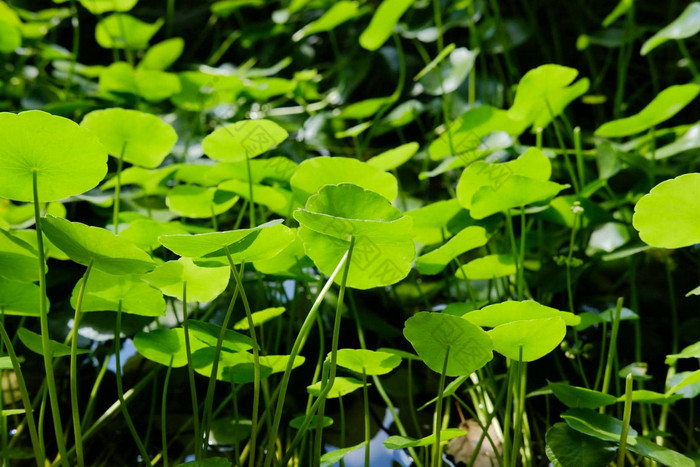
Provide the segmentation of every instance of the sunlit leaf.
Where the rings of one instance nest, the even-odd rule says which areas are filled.
[[[339,349],[337,353],[337,365],[359,374],[374,375],[380,375],[387,374],[400,365],[402,358],[395,354],[363,349]]]
[[[81,310],[85,312],[98,311],[121,311],[126,313],[144,316],[165,316],[166,304],[161,292],[142,281],[139,276],[125,274],[117,275],[109,274],[98,269],[93,269],[89,275],[83,298]],[[79,292],[84,280],[84,276],[76,283],[71,296],[71,306],[76,307]]]
[[[455,276],[461,279],[477,280],[478,279],[492,279],[516,274],[515,259],[509,254],[494,254],[475,259],[464,265],[456,272]]]
[[[213,300],[223,292],[229,283],[230,268],[226,266],[214,267],[201,267],[197,265],[189,258],[183,257],[176,261],[170,261],[160,265],[150,273],[143,276],[144,281],[157,288],[165,294],[183,300],[184,289],[186,284],[187,301],[195,302],[209,302]]]
[[[259,326],[281,315],[285,312],[285,307],[273,307],[251,313],[252,320],[255,327]],[[249,324],[247,318],[243,318],[234,324],[233,328],[237,330],[249,330]]]
[[[564,312],[541,304],[532,300],[527,300],[523,301],[507,301],[487,306],[479,310],[472,311],[464,315],[463,318],[479,326],[486,327],[495,327],[499,325],[521,320],[526,320],[550,318],[558,317],[563,319],[567,326],[574,326],[580,323],[580,318],[568,312]]]
[[[163,71],[170,67],[181,56],[185,44],[183,38],[175,37],[160,42],[148,48],[144,56],[138,64],[138,68],[150,70]]]
[[[39,300],[40,291],[38,286],[32,283],[26,282],[19,282],[0,278],[0,308],[1,314],[7,315],[30,316],[40,316]]]
[[[556,383],[548,382],[548,387],[551,389],[554,396],[568,407],[575,408],[579,408],[596,409],[603,406],[607,406],[616,403],[618,399],[611,395],[585,388],[573,386],[566,383]]]
[[[665,27],[658,31],[642,45],[641,51],[641,55],[646,55],[654,49],[669,40],[677,40],[689,38],[700,32],[700,2],[693,2],[687,6],[683,12],[673,21]]]
[[[487,232],[483,227],[477,226],[470,226],[461,231],[442,246],[416,259],[416,268],[422,274],[432,275],[441,272],[447,265],[451,261],[458,256],[467,251],[483,246],[487,243],[489,236]]]
[[[400,436],[396,435],[388,437],[383,443],[386,448],[391,449],[404,449],[412,447],[429,446],[435,444],[436,440],[436,435],[432,434],[419,439],[415,439],[407,436]],[[466,433],[464,430],[457,428],[450,428],[440,431],[440,437],[441,441],[445,441],[462,436]]]
[[[166,204],[174,213],[184,217],[193,218],[207,218],[224,213],[233,207],[239,199],[235,194],[229,191],[191,185],[178,185],[169,192],[166,198]]]
[[[419,148],[419,144],[415,142],[411,142],[402,145],[396,148],[388,150],[366,161],[368,164],[382,170],[387,171],[394,170],[409,160],[415,155]]]
[[[41,335],[24,328],[19,328],[17,331],[17,335],[22,343],[31,351],[39,355],[44,355]],[[49,340],[48,350],[53,358],[70,355],[71,350],[70,346],[63,343],[52,340]],[[85,354],[91,351],[88,349],[78,349],[77,354]]]
[[[359,15],[359,4],[355,1],[343,1],[336,1],[321,17],[316,20],[311,22],[298,31],[292,36],[292,40],[298,41],[310,35],[333,30],[339,25]]]
[[[155,22],[151,24],[144,22],[137,18],[128,14],[118,13],[109,16],[99,21],[95,29],[95,37],[97,42],[101,47],[109,49],[125,49],[142,50],[147,48],[150,40],[157,32],[164,23],[164,19],[159,19]]]
[[[260,120],[245,120],[219,127],[213,132],[205,137],[202,143],[202,147],[206,155],[213,159],[224,162],[244,161],[248,158],[254,158],[274,148],[288,137],[288,132],[272,121],[262,119]]]
[[[519,360],[522,352],[522,361],[527,362],[536,360],[546,355],[559,346],[566,333],[566,325],[563,319],[559,317],[550,318],[514,321],[497,326],[488,333],[493,342],[494,350],[513,360]]]
[[[326,397],[330,399],[334,398],[343,397],[363,387],[363,382],[355,378],[345,377],[336,377],[330,391]],[[307,387],[307,391],[312,395],[317,397],[321,394],[322,382],[318,380],[318,382]]]
[[[561,414],[569,427],[581,433],[606,441],[618,442],[620,440],[623,422],[622,421],[608,415],[600,414],[596,411],[590,409],[572,408]],[[628,450],[637,443],[637,438],[638,434],[635,429],[630,426],[627,437]]]
[[[359,40],[362,47],[373,52],[382,46],[390,36],[397,22],[407,9],[413,4],[415,0],[383,0],[374,15],[368,27],[361,34]]]

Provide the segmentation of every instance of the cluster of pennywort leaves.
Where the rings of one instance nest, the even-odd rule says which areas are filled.
[[[137,18],[137,0],[81,0],[36,12],[0,1],[0,53],[8,65],[1,71],[0,156],[0,369],[2,376],[0,456],[4,462],[74,465],[290,465],[378,464],[377,451],[391,451],[406,464],[441,466],[445,454],[466,465],[536,465],[546,457],[555,466],[638,463],[692,466],[699,452],[692,401],[700,392],[698,327],[683,326],[674,286],[675,249],[697,270],[695,245],[700,243],[700,178],[691,159],[700,147],[700,126],[691,122],[667,126],[672,119],[683,119],[700,92],[699,75],[685,42],[700,32],[700,4],[694,3],[652,34],[635,24],[635,4],[622,0],[601,22],[602,32],[580,35],[575,47],[584,55],[593,47],[613,48],[619,66],[612,120],[572,129],[570,107],[581,101],[595,106],[607,100],[599,78],[580,77],[577,69],[549,62],[517,72],[511,51],[535,34],[522,20],[503,17],[496,2],[419,0],[265,2],[258,0],[225,0],[197,6],[166,4],[165,17],[148,22]],[[626,110],[626,74],[632,52],[652,56],[675,40],[692,81],[678,79]],[[637,276],[642,262],[666,268],[650,280],[649,289],[667,296],[663,308],[670,330],[658,352],[666,358],[652,382],[640,322],[655,326]],[[87,65],[78,61],[85,25],[94,22],[94,44],[112,53],[112,63]],[[208,19],[197,37],[173,37],[175,30],[201,13]],[[73,30],[71,52],[53,43],[51,37]],[[370,72],[370,67],[386,67],[388,82]],[[201,60],[198,48],[211,39],[212,51]],[[261,54],[237,61],[237,48]],[[164,27],[165,40],[150,45]],[[246,20],[263,17],[251,28]]]

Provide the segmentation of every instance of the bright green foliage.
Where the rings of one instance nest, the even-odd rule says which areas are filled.
[[[351,184],[325,186],[307,200],[305,209],[295,212],[295,218],[300,222],[299,235],[303,242],[306,253],[314,262],[319,270],[330,276],[350,245],[351,236],[356,238],[347,281],[349,287],[364,289],[392,284],[402,279],[409,273],[415,250],[412,240],[411,221],[385,199],[376,193]]]
[[[137,66],[140,69],[162,71],[170,67],[181,55],[184,49],[185,44],[183,38],[175,37],[158,43],[148,48],[144,56]]]
[[[515,261],[511,254],[494,254],[475,259],[466,264],[458,269],[455,276],[461,279],[475,280],[482,279],[493,279],[506,276],[514,275],[516,271]]]
[[[667,41],[685,39],[693,36],[700,32],[700,2],[693,2],[687,6],[685,10],[672,22],[665,27],[658,31],[650,38],[645,41],[641,49],[641,54],[646,55],[654,49]]]
[[[415,155],[419,148],[419,144],[415,142],[411,142],[399,146],[393,149],[388,150],[378,155],[373,157],[366,162],[368,164],[381,170],[388,171],[393,170],[402,165],[412,158]]]
[[[285,312],[285,307],[272,307],[266,309],[255,312],[251,314],[252,319],[255,327],[260,326],[269,321],[281,315]],[[247,318],[243,318],[234,324],[234,329],[239,330],[248,330],[249,326]]]
[[[405,11],[413,4],[415,0],[383,0],[374,15],[369,25],[360,36],[359,41],[361,46],[368,50],[372,51],[376,50],[384,44],[391,34],[396,24]]]
[[[173,188],[168,194],[166,198],[166,204],[174,213],[184,217],[195,218],[208,218],[225,212],[235,205],[239,197],[228,191],[220,190],[213,188],[202,187],[191,185],[180,185]]]
[[[70,221],[49,215],[42,220],[42,226],[46,235],[54,245],[68,255],[73,261],[86,266],[92,262],[94,267],[110,274],[137,274],[152,270],[155,266],[154,262],[145,252],[129,242],[104,229]]]
[[[311,22],[295,33],[292,37],[293,41],[298,41],[310,35],[333,30],[339,25],[356,17],[360,11],[358,2],[342,0],[334,3],[321,17],[316,20]]]
[[[547,306],[542,305],[532,300],[524,301],[508,301],[487,306],[479,310],[472,311],[464,315],[463,318],[479,326],[490,327],[495,327],[499,325],[521,320],[527,320],[559,317],[563,319],[566,325],[570,326],[574,326],[580,323],[580,318],[568,312],[564,312]]]
[[[467,251],[484,246],[487,242],[489,237],[486,230],[482,227],[478,226],[470,226],[460,232],[439,248],[417,258],[416,261],[416,267],[421,274],[436,274],[442,271],[447,265],[451,261],[458,256]]]
[[[546,434],[546,453],[548,458],[555,467],[566,467],[576,465],[606,465],[615,457],[615,447],[610,443],[579,432],[574,430],[564,423],[557,423],[550,428]]]
[[[172,367],[181,367],[187,365],[187,359],[184,329],[180,328],[173,329],[157,329],[147,332],[140,332],[134,336],[133,343],[138,352],[146,358],[162,365],[168,366],[171,362],[172,357]],[[207,346],[191,336],[189,337],[192,353]]]
[[[449,354],[445,374],[449,376],[457,376],[468,375],[482,367],[493,358],[492,350],[493,346],[488,334],[479,327],[458,317],[439,313],[419,312],[405,322],[404,335],[412,345],[423,362],[432,370],[438,373],[442,373],[446,352],[449,347]]]
[[[181,91],[181,85],[176,75],[166,72],[147,69],[135,69],[126,62],[115,62],[102,71],[99,78],[99,89],[104,98],[116,100],[120,94],[132,94],[143,98],[151,102],[158,102],[173,96]]]
[[[638,113],[632,116],[604,123],[595,131],[595,135],[608,138],[629,136],[644,131],[669,119],[675,115],[695,99],[700,92],[700,85],[694,84],[670,86],[662,91],[645,107]]]
[[[465,212],[456,199],[435,202],[415,210],[406,212],[407,216],[412,218],[415,235],[415,241],[421,243],[429,245],[439,243],[452,236],[452,233],[448,227],[450,222],[460,214]]]
[[[493,342],[493,349],[512,360],[520,360],[521,355],[524,362],[534,361],[548,354],[560,344],[566,333],[566,325],[563,319],[559,317],[527,320],[520,320],[502,324],[489,331],[489,335]]]
[[[436,437],[434,433],[425,437],[419,439],[415,439],[407,436],[391,436],[384,441],[384,446],[389,449],[405,449],[410,447],[429,446],[435,443]],[[440,437],[441,441],[445,441],[465,435],[466,432],[462,429],[458,428],[451,428],[440,431]]]
[[[227,266],[213,267],[201,267],[197,265],[189,258],[183,257],[176,261],[170,261],[160,265],[151,272],[143,277],[144,281],[159,289],[165,294],[183,300],[183,290],[186,284],[187,301],[195,302],[208,302],[214,300],[228,286],[230,270]]]
[[[647,244],[662,248],[678,248],[700,243],[700,207],[697,202],[700,191],[700,173],[689,173],[663,182],[656,186],[636,203],[633,224],[639,232],[641,239]]]
[[[189,319],[188,324],[191,335],[203,343],[211,347],[216,347],[218,339],[221,333],[221,326],[202,321]],[[231,352],[238,352],[248,350],[252,348],[252,341],[250,337],[244,335],[226,328],[224,333],[224,337],[222,341],[222,349]]]
[[[79,0],[81,4],[93,14],[98,15],[105,13],[114,11],[125,12],[131,10],[139,0]]]
[[[387,374],[400,365],[402,359],[398,355],[389,353],[362,349],[339,349],[337,353],[337,365],[359,374],[372,375],[380,375]]]
[[[149,219],[137,219],[130,222],[127,227],[120,231],[119,236],[128,240],[143,250],[153,250],[161,246],[157,238],[161,235],[184,234],[188,233],[184,226],[177,222],[160,222]]]
[[[253,199],[255,203],[263,205],[269,209],[274,213],[287,217],[296,209],[302,206],[293,196],[291,191],[277,186],[273,187],[259,184],[252,184]],[[251,186],[247,181],[235,180],[230,180],[220,184],[218,187],[220,191],[234,193],[245,199],[249,199]]]
[[[122,157],[124,161],[147,168],[157,168],[170,152],[177,140],[177,135],[172,127],[154,115],[138,111],[119,108],[92,111],[83,118],[81,126],[87,128],[97,135],[109,154],[117,158]]]
[[[27,282],[31,282],[39,280],[40,272],[37,257],[37,251],[30,244],[3,230],[0,230],[0,277],[12,280]]]
[[[139,276],[126,274],[117,275],[109,274],[98,269],[90,272],[85,290],[81,308],[81,312],[100,311],[121,311],[126,313],[144,316],[165,316],[166,304],[161,292],[142,281]],[[82,277],[75,286],[71,298],[71,306],[76,307],[78,295],[84,279]]]
[[[95,37],[98,44],[102,47],[108,49],[125,49],[142,50],[147,48],[149,42],[162,26],[164,21],[161,18],[152,24],[142,21],[135,17],[128,14],[117,13],[109,16],[98,22],[95,31]]]
[[[19,282],[0,278],[0,308],[1,314],[9,315],[30,316],[39,316],[39,287],[34,284],[26,282]]]
[[[33,332],[25,328],[19,328],[17,332],[20,341],[31,351],[39,355],[43,355],[43,351],[41,335]],[[54,358],[66,356],[70,354],[70,346],[50,339],[49,344],[49,351]],[[82,354],[89,353],[89,349],[79,349],[77,353]]]
[[[343,397],[363,387],[365,385],[361,381],[354,378],[346,377],[336,377],[330,390],[327,397],[330,398],[334,398]],[[307,386],[307,391],[312,395],[318,397],[321,392],[322,382],[318,381],[317,383]]]
[[[0,139],[4,142],[0,148],[0,197],[21,201],[33,201],[32,182],[33,174],[36,174],[38,189],[38,199],[43,202],[53,201],[85,192],[96,186],[104,177],[107,171],[107,155],[99,141],[92,133],[69,120],[40,111],[29,111],[16,114],[0,112]]]
[[[364,442],[353,446],[342,448],[327,452],[321,456],[320,461],[320,467],[330,467],[336,464],[341,460],[348,454],[358,449],[364,445]]]
[[[291,178],[290,182],[292,190],[295,196],[301,203],[305,203],[307,199],[325,185],[333,185],[345,183],[351,183],[368,190],[374,191],[391,201],[396,199],[398,192],[397,179],[392,175],[367,163],[354,159],[342,157],[319,157],[304,160],[299,166]]]
[[[203,139],[202,146],[205,154],[215,160],[223,162],[234,162],[254,158],[276,147],[288,137],[288,132],[272,121],[263,119],[259,120],[245,120],[220,127]]]
[[[669,365],[675,363],[679,359],[692,358],[696,358],[700,359],[700,341],[697,342],[686,347],[680,352],[675,354],[667,355],[665,363]]]
[[[606,441],[611,441],[615,442],[619,441],[622,429],[622,421],[613,417],[599,413],[590,409],[577,408],[573,408],[568,410],[561,415],[569,427],[581,433]],[[630,426],[627,438],[627,444],[629,448],[637,443],[637,439],[638,433]]]
[[[428,94],[433,95],[440,95],[454,92],[464,81],[473,68],[476,59],[478,55],[478,51],[471,51],[464,47],[460,47],[453,50],[449,55],[449,59],[446,64],[435,70],[429,72],[420,79],[420,83]]]

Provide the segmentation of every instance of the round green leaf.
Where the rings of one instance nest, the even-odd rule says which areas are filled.
[[[700,242],[700,205],[697,200],[700,193],[700,173],[689,173],[661,183],[656,186],[636,203],[633,219],[633,225],[639,232],[641,239],[649,245],[662,248],[679,248],[692,245]]]
[[[105,13],[115,11],[125,12],[131,10],[136,4],[138,0],[79,0],[81,4],[93,14],[99,15]]]
[[[484,279],[492,279],[516,274],[515,259],[509,254],[495,254],[475,259],[464,265],[455,274],[456,278],[473,280]]]
[[[404,335],[414,348],[421,359],[429,368],[438,373],[442,372],[446,353],[449,346],[449,354],[445,375],[450,376],[464,376],[469,375],[483,366],[493,358],[493,345],[488,334],[479,327],[458,317],[439,313],[419,312],[405,322]]]
[[[487,232],[483,227],[477,226],[469,226],[457,234],[442,246],[416,259],[416,265],[417,269],[421,274],[432,275],[440,273],[447,265],[452,260],[467,251],[483,246],[487,243],[489,236]]]
[[[577,432],[564,423],[557,423],[548,430],[545,437],[546,443],[546,454],[554,467],[607,465],[613,460],[616,450],[615,446],[605,441]]]
[[[215,267],[201,267],[193,263],[192,259],[184,257],[176,261],[170,261],[160,265],[151,272],[143,276],[143,280],[160,290],[165,294],[183,300],[183,286],[186,281],[187,302],[210,302],[220,295],[228,285],[230,276],[230,270],[229,266]]]
[[[287,131],[270,120],[261,119],[259,120],[246,120],[223,126],[206,136],[202,142],[202,147],[206,155],[213,159],[224,162],[234,162],[256,157],[274,148],[288,137]]]
[[[88,113],[81,122],[81,126],[87,128],[96,134],[110,155],[118,158],[123,154],[124,161],[147,168],[157,168],[170,152],[177,140],[177,135],[174,129],[155,115],[143,112],[118,108],[110,108],[110,109],[98,110]]]
[[[7,279],[25,282],[33,282],[39,280],[40,273],[38,261],[38,252],[31,244],[1,229],[0,230],[0,276]]]
[[[493,342],[493,349],[512,360],[519,360],[522,347],[522,361],[527,362],[537,360],[555,349],[562,341],[566,333],[566,325],[563,319],[559,317],[541,319],[521,320],[500,325],[488,332]]]
[[[33,201],[33,174],[36,173],[39,200],[43,202],[54,201],[86,192],[96,186],[104,177],[107,171],[107,154],[95,135],[70,120],[40,111],[28,111],[17,114],[0,112],[0,140],[4,141],[0,148],[0,197],[20,201]]]
[[[561,414],[561,416],[566,422],[569,427],[581,433],[597,438],[601,440],[617,442],[620,440],[623,424],[621,420],[598,412],[590,409],[576,408],[572,408]],[[627,437],[627,444],[630,447],[636,444],[638,434],[636,430],[630,426]]]
[[[126,274],[117,275],[109,274],[98,269],[90,271],[81,307],[82,312],[101,311],[116,311],[120,310],[125,313],[146,316],[165,316],[166,305],[161,292],[142,281],[139,276]],[[77,300],[84,277],[75,284],[71,298],[71,306],[76,307]]]
[[[185,42],[181,37],[171,38],[149,47],[144,56],[138,65],[139,69],[162,71],[170,67],[181,55],[184,49]]]
[[[337,365],[362,375],[363,371],[367,375],[380,375],[387,374],[400,365],[401,361],[401,357],[395,354],[363,349],[340,349],[337,353]]]
[[[54,245],[69,256],[73,261],[86,266],[92,261],[95,268],[111,274],[135,274],[142,273],[152,270],[155,265],[149,255],[128,241],[115,235],[111,232],[104,229],[87,225],[48,215],[42,219],[42,227],[45,234]]]
[[[20,328],[17,332],[17,335],[22,343],[31,351],[40,355],[44,355],[44,350],[41,335],[24,328]],[[70,355],[71,351],[71,347],[63,343],[51,340],[49,342],[49,351],[52,357],[61,357]],[[77,354],[85,354],[91,351],[88,349],[78,349]]]
[[[119,236],[128,240],[140,248],[146,250],[155,249],[161,246],[158,237],[162,235],[173,234],[187,234],[188,232],[183,225],[177,222],[160,222],[150,219],[137,219],[130,222],[127,227],[119,232]]]
[[[479,310],[472,311],[464,315],[463,318],[479,326],[492,327],[496,327],[508,323],[517,321],[558,317],[562,318],[567,326],[575,326],[581,322],[579,317],[569,312],[565,312],[546,306],[542,305],[535,301],[529,300],[524,301],[508,301],[487,306]]]
[[[40,290],[38,286],[32,283],[26,282],[17,282],[0,278],[0,314],[24,316],[39,316],[39,302]]]
[[[342,157],[318,157],[304,160],[298,167],[290,179],[290,185],[295,196],[301,203],[305,203],[309,196],[315,193],[323,186],[347,183],[351,183],[379,194],[390,201],[394,201],[398,194],[398,186],[396,178],[392,175],[367,163],[354,159]]]
[[[348,377],[336,377],[330,391],[326,397],[330,399],[342,397],[353,392],[358,389],[363,387],[362,381]],[[317,383],[307,386],[308,393],[316,397],[317,397],[321,394],[322,381],[318,381]]]
[[[239,199],[234,193],[213,188],[202,187],[190,185],[178,185],[169,192],[166,198],[166,204],[174,213],[184,217],[193,218],[209,218],[227,211],[236,204]]]
[[[611,395],[585,388],[577,387],[564,383],[556,383],[548,382],[548,385],[555,397],[568,407],[575,408],[581,408],[596,409],[603,406],[607,406],[617,402],[617,398]]]
[[[151,102],[161,101],[174,95],[181,91],[181,84],[176,74],[160,71],[141,68],[135,69],[129,64],[124,62],[114,62],[100,73],[99,82],[100,93],[107,99],[118,100],[120,94],[132,94],[143,98]]]
[[[123,49],[142,50],[147,48],[150,40],[165,22],[162,18],[152,24],[146,23],[128,14],[123,14],[117,13],[109,16],[99,21],[95,29],[95,36],[96,40],[101,47],[109,49]]]
[[[388,150],[366,161],[368,164],[381,170],[388,171],[395,169],[402,165],[413,157],[419,149],[419,145],[416,141],[415,142],[407,143],[393,149]]]
[[[413,4],[415,0],[384,0],[377,9],[368,27],[361,34],[359,40],[361,46],[366,49],[372,51],[379,49],[390,36],[400,18],[409,7]]]
[[[299,231],[306,253],[322,273],[330,276],[350,246],[351,237],[356,238],[346,286],[363,289],[394,284],[405,277],[410,271],[415,252],[412,240],[411,221],[379,194],[351,184],[325,185],[319,192],[308,199],[305,209],[296,211],[294,215],[301,225]],[[340,281],[340,276],[336,276],[336,282]]]
[[[140,332],[134,336],[133,341],[134,346],[138,352],[146,358],[157,363],[167,366],[172,362],[172,367],[181,367],[187,365],[188,359],[187,359],[184,329],[180,328],[173,329],[158,329],[147,332]],[[191,352],[195,352],[207,346],[191,336],[190,339]]]
[[[281,315],[286,311],[284,307],[273,307],[252,313],[251,316],[255,327],[259,326]],[[243,318],[234,324],[234,329],[239,330],[249,330],[249,324],[247,318]]]

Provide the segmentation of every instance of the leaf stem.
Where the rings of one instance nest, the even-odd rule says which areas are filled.
[[[620,437],[617,461],[617,467],[624,467],[624,463],[626,448],[627,436],[629,429],[633,399],[632,401],[633,377],[632,373],[628,373],[626,377],[625,392],[625,397],[622,427]]]
[[[122,146],[122,148],[118,160],[117,165],[117,169],[115,191],[114,195],[113,216],[113,227],[115,235],[119,233],[119,217],[120,203],[121,181],[121,175],[123,167],[123,160],[127,144],[126,140]]]
[[[182,325],[184,332],[188,374],[192,409],[193,413],[193,423],[194,439],[197,440],[194,447],[194,452],[195,460],[199,460],[201,456],[201,446],[199,442],[201,436],[198,405],[192,357],[188,323],[187,298],[187,281],[183,281],[183,293],[182,297],[183,311],[183,318]]]
[[[615,356],[617,346],[616,344],[620,321],[623,302],[623,298],[619,297],[616,304],[615,313],[612,325],[611,337],[610,342],[601,391],[604,395],[608,393],[610,381],[610,377],[612,372],[613,360]],[[600,407],[599,413],[603,414],[605,410],[604,407]]]
[[[446,374],[450,350],[449,344],[446,349],[439,385],[434,420],[435,443],[433,450],[433,467],[440,467],[442,463],[441,448],[440,446],[442,413],[443,397]]]

